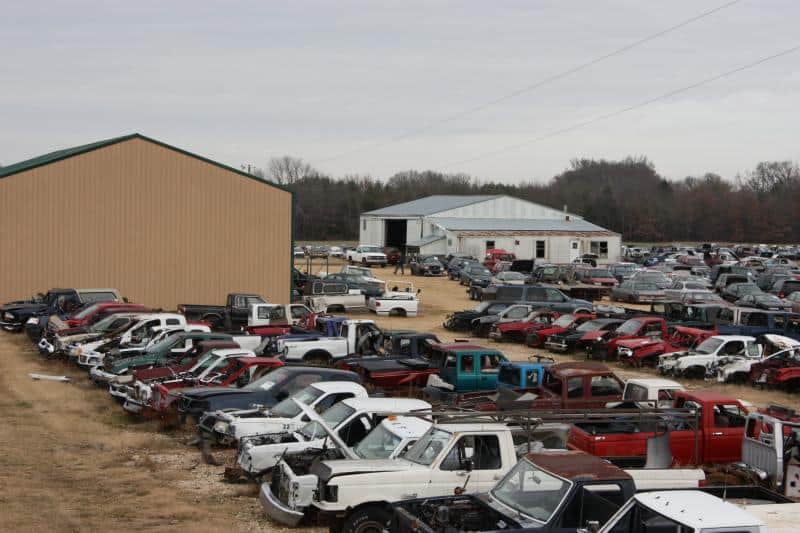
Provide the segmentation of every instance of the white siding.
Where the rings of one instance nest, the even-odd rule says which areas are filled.
[[[384,233],[385,223],[383,219],[364,216],[360,216],[359,235],[359,244],[370,244],[382,246],[385,244],[384,239]]]
[[[458,234],[448,233],[448,238],[452,239],[452,244],[446,247],[447,252],[458,252],[469,253],[481,259],[485,254],[487,241],[495,241],[495,247],[514,252],[518,259],[534,259],[540,263],[571,263],[570,242],[575,239],[580,242],[579,248],[581,254],[590,253],[590,241],[606,241],[608,245],[608,258],[601,257],[599,263],[606,264],[620,261],[620,236],[587,237],[559,236],[522,236],[510,237],[506,236],[486,237],[459,237]],[[536,258],[536,241],[545,241],[545,258]]]
[[[418,219],[407,219],[407,223],[406,242],[411,242],[416,241],[425,236],[430,234],[426,231],[422,230],[423,223],[421,219],[417,218]]]
[[[489,200],[429,215],[431,217],[487,218],[518,218],[541,219],[559,219],[565,216],[563,211],[516,198],[504,196],[499,198]],[[582,217],[571,215],[572,219],[581,219]]]

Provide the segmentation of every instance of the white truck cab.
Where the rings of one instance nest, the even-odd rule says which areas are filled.
[[[670,531],[690,533],[719,533],[724,532],[747,533],[767,533],[768,530],[764,521],[738,506],[707,493],[694,490],[676,490],[674,491],[658,491],[637,493],[598,531],[602,533],[615,533],[620,532],[643,533],[651,530],[653,524],[657,524],[658,531]],[[752,508],[761,507],[757,505]]]
[[[290,324],[295,326],[302,320],[313,312],[310,308],[302,304],[291,304],[285,305],[281,304],[255,303],[249,305],[247,327],[253,327]]]
[[[761,346],[757,344],[755,337],[736,335],[714,335],[701,342],[697,347],[690,351],[675,352],[664,354],[659,357],[658,370],[664,374],[697,378],[704,378],[708,374],[716,371],[716,365],[720,357],[727,356],[741,356],[757,360],[761,358]]]
[[[418,313],[419,302],[418,297],[418,291],[415,291],[413,283],[404,281],[392,281],[387,282],[387,289],[380,296],[370,297],[367,301],[367,308],[375,313],[379,316],[387,316],[394,315],[399,316],[416,317]]]
[[[681,384],[675,381],[661,378],[633,378],[626,381],[621,402],[611,402],[605,405],[610,408],[626,405],[624,404],[634,403],[639,406],[655,408],[672,407],[675,392],[685,390]]]
[[[313,466],[313,460],[296,461],[289,455],[282,460],[273,471],[270,482],[261,484],[260,499],[267,516],[280,523],[289,526],[296,526],[303,518],[307,509],[312,504],[313,494],[318,485],[318,476],[310,471]],[[334,431],[328,431],[329,436],[335,441],[338,449],[346,450],[345,459],[337,460],[346,462],[356,460],[395,459],[402,455],[420,438],[428,431],[432,423],[420,417],[388,416],[350,451]]]
[[[333,361],[355,354],[366,354],[377,353],[383,344],[383,334],[374,321],[361,319],[359,320],[346,320],[342,323],[339,337],[329,337],[321,335],[297,339],[279,339],[276,345],[277,351],[286,362],[301,362],[317,364],[329,364]]]

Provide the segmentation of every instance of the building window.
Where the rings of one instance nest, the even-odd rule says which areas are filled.
[[[487,240],[486,243],[486,249],[494,249],[495,247],[495,241],[491,240]]]
[[[541,259],[546,257],[545,252],[545,241],[541,240],[537,240],[536,243],[536,253],[535,257],[538,259]]]
[[[608,241],[590,241],[590,253],[597,255],[600,258],[608,258]]]
[[[447,239],[447,244],[448,246],[452,246],[452,239],[450,238]]]
[[[366,230],[367,223],[366,219],[362,219],[362,230]]]

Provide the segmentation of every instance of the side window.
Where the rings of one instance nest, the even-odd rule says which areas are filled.
[[[473,373],[475,369],[475,363],[473,355],[463,355],[460,359],[460,372],[465,373]]]
[[[637,384],[629,383],[625,389],[624,400],[643,401],[647,400],[647,388]],[[594,393],[594,380],[593,382],[593,395]]]
[[[498,376],[498,381],[504,384],[510,385],[518,388],[521,384],[520,379],[520,370],[510,365],[504,365],[500,370]]]
[[[166,325],[170,326],[171,325],[180,325],[180,323],[179,319],[175,318],[167,318],[166,321]]]
[[[744,343],[741,341],[729,341],[725,346],[724,350],[725,354],[730,355],[736,355],[743,354],[744,350]]]
[[[661,331],[661,324],[657,322],[651,322],[653,323],[648,323],[645,327],[644,333],[646,334],[653,333],[660,333]]]
[[[467,470],[467,462],[471,461],[473,470],[494,470],[502,468],[499,441],[497,435],[467,435],[462,437],[458,441],[448,453],[447,457],[443,460],[440,469],[446,471]]]
[[[487,314],[490,315],[496,314],[503,310],[508,306],[504,304],[497,304],[490,306],[487,310]]]
[[[365,415],[362,415],[352,420],[339,430],[339,435],[348,446],[353,446],[362,440],[367,434],[371,430],[372,426],[370,419]]]
[[[317,413],[321,413],[325,411],[332,406],[341,401],[349,398],[353,397],[353,393],[340,393],[336,394],[331,394],[327,396],[318,402],[317,403],[314,408]]]
[[[714,426],[722,428],[736,428],[745,426],[747,420],[745,411],[735,404],[719,404],[714,406]]]
[[[539,371],[535,369],[531,370],[526,370],[526,386],[529,387],[537,386],[539,378]]]
[[[528,308],[520,306],[512,309],[506,316],[513,319],[521,318],[525,317],[529,313]]]
[[[565,301],[565,299],[561,292],[555,289],[549,289],[549,288],[545,290],[546,297],[546,301],[551,302],[561,302]]]
[[[788,327],[786,331],[791,334],[800,335],[800,317],[790,317],[788,321]],[[799,292],[793,294],[800,294]]]
[[[583,377],[574,377],[567,380],[567,398],[579,398],[583,397]]]
[[[346,338],[348,338],[349,330],[349,325],[347,324],[342,324],[340,332],[340,336]]]
[[[592,396],[607,396],[618,395],[622,393],[621,387],[617,380],[610,376],[592,376],[590,385]]]
[[[481,357],[481,361],[480,372],[485,374],[486,373],[497,373],[499,368],[500,362],[500,357],[496,354],[482,354]]]
[[[291,314],[292,318],[297,319],[302,318],[308,315],[308,309],[303,306],[291,306]]]
[[[784,316],[780,315],[776,315],[773,317],[774,325],[775,329],[785,330],[786,321]]]

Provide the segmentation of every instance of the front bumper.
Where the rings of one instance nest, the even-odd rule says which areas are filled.
[[[548,340],[544,344],[545,348],[551,351],[555,352],[564,353],[568,352],[570,348],[566,341],[562,340]]]
[[[136,400],[130,398],[126,398],[122,406],[125,411],[137,415],[141,414],[145,406],[141,403]]]
[[[103,385],[108,384],[110,380],[118,375],[107,372],[103,370],[98,366],[93,366],[89,372],[91,380],[99,385]]]
[[[44,336],[39,341],[37,345],[41,353],[53,354],[56,350],[55,346],[48,341]]]
[[[260,502],[267,516],[272,519],[286,526],[295,527],[299,524],[303,517],[304,513],[290,508],[278,499],[273,493],[269,483],[262,483],[259,495]]]
[[[17,321],[9,320],[0,321],[0,327],[8,331],[12,331],[16,332],[20,331],[23,327],[23,323]]]

